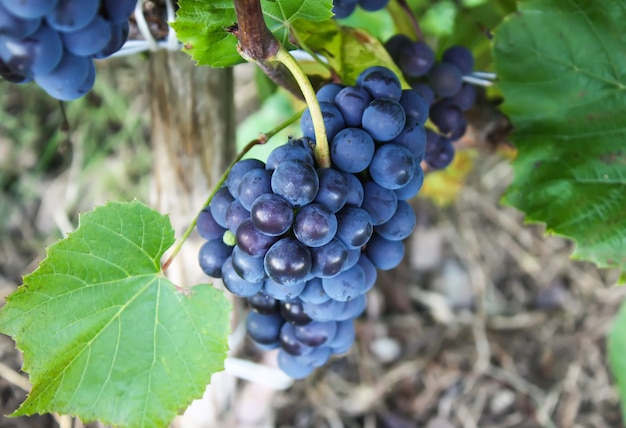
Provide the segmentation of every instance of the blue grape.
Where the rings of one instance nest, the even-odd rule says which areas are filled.
[[[305,325],[295,326],[294,331],[294,335],[298,340],[306,345],[313,347],[317,347],[322,346],[332,339],[333,339],[337,329],[337,323],[333,321],[323,322],[314,321]]]
[[[333,103],[337,95],[341,90],[345,88],[345,86],[341,84],[335,83],[331,83],[323,86],[316,92],[316,97],[319,102],[324,102]]]
[[[18,84],[24,84],[32,81],[32,76],[28,75],[17,72],[8,67],[0,57],[0,77],[10,82]]]
[[[78,30],[70,32],[64,32],[60,34],[64,45],[67,50],[72,53],[79,56],[91,56],[96,54],[106,47],[110,40],[112,35],[112,30],[110,24],[101,17],[97,16],[84,27]]]
[[[253,203],[260,195],[271,192],[271,171],[263,169],[252,169],[242,176],[237,192],[238,200],[245,209],[250,210]]]
[[[95,60],[96,59],[100,59],[108,57],[119,50],[127,40],[129,32],[129,26],[128,21],[120,23],[111,23],[111,37],[108,43],[103,49],[93,56]]]
[[[279,301],[283,302],[289,300],[295,299],[300,295],[303,290],[305,286],[305,282],[303,281],[295,283],[280,284],[270,278],[265,280],[264,286],[264,290],[266,294]]]
[[[278,367],[286,374],[293,379],[304,379],[312,373],[315,368],[311,365],[306,363],[302,358],[298,358],[281,349],[278,353],[277,360]]]
[[[270,247],[264,258],[265,270],[269,277],[277,283],[285,285],[294,284],[305,281],[310,274],[311,266],[311,256],[308,248],[295,239],[289,238],[283,238]]]
[[[335,105],[342,115],[348,127],[361,127],[362,119],[363,112],[367,106],[372,101],[372,97],[368,91],[361,87],[348,86],[338,92],[334,100]]]
[[[347,249],[358,249],[367,243],[373,232],[373,227],[370,214],[366,210],[356,207],[348,206],[337,213],[337,224],[338,222],[336,237],[345,245]]]
[[[320,367],[324,365],[328,360],[332,354],[332,349],[327,346],[319,346],[321,347],[316,347],[310,352],[304,355],[298,357],[298,359],[302,361],[306,364],[313,367]]]
[[[282,325],[279,336],[279,339],[282,349],[288,353],[297,356],[302,355],[312,351],[312,347],[301,342],[295,335],[295,327],[292,323],[287,322]]]
[[[322,114],[328,140],[331,141],[338,132],[345,127],[345,122],[341,113],[332,103],[320,102],[319,104]],[[303,135],[315,141],[315,134],[310,111],[307,107],[302,115],[300,123]]]
[[[427,74],[433,66],[435,59],[434,51],[425,42],[416,42],[402,46],[396,61],[399,67],[405,76],[413,78],[423,76]]]
[[[101,0],[103,12],[108,20],[115,23],[119,23],[128,21],[129,17],[133,12],[136,4],[136,0]]]
[[[396,34],[389,39],[384,43],[385,48],[393,60],[397,63],[401,52],[404,47],[409,45],[414,42],[408,37],[404,34]]]
[[[348,193],[349,189],[347,180],[344,177],[339,171],[329,168],[318,168],[317,170],[319,181],[319,189],[314,201],[324,206],[334,213],[340,210],[345,205],[348,198]]]
[[[247,332],[254,341],[263,344],[271,344],[278,341],[281,329],[285,321],[279,313],[269,313],[265,314],[254,311],[249,311],[246,317],[246,326]]]
[[[426,145],[426,128],[408,117],[405,126],[402,132],[394,139],[390,142],[406,147],[415,159],[416,163],[419,163],[423,159]]]
[[[309,150],[308,150],[301,144],[299,140],[291,141],[274,149],[269,155],[266,161],[266,168],[271,171],[275,170],[278,165],[288,160],[297,160],[305,162],[312,165],[314,164],[313,158]]]
[[[389,143],[379,147],[376,151],[369,168],[370,175],[375,182],[386,189],[397,189],[402,187],[408,183],[414,175],[416,166],[415,159],[411,152],[405,146]]]
[[[429,104],[423,96],[415,89],[402,90],[402,95],[399,102],[405,112],[406,116],[420,125],[424,125],[428,119],[429,108]]]
[[[317,194],[319,187],[319,178],[313,166],[307,163],[296,160],[290,160],[282,163],[276,168],[271,178],[271,187],[273,192],[282,197],[294,207],[296,208],[304,206],[312,202]]]
[[[451,97],[458,93],[462,85],[462,74],[458,67],[453,64],[442,62],[433,66],[428,73],[428,81],[434,92],[441,97]]]
[[[26,19],[34,19],[41,18],[53,9],[57,4],[57,0],[0,0],[0,4],[13,15],[19,18]]]
[[[384,188],[374,182],[367,182],[364,186],[364,200],[361,208],[365,210],[369,215],[371,220],[371,224],[375,226],[383,223],[387,221],[392,217],[396,210],[397,204],[397,197],[394,191],[389,189]]]
[[[435,95],[432,89],[428,84],[424,83],[419,83],[419,82],[412,85],[412,89],[419,93],[424,99],[428,105],[428,106],[432,105],[435,99]]]
[[[340,273],[344,268],[348,255],[348,251],[345,245],[337,238],[333,238],[331,241],[324,245],[319,247],[310,249],[312,260],[312,264],[311,273],[318,278],[332,277]]]
[[[364,70],[357,78],[356,85],[367,90],[373,98],[378,99],[384,98],[393,101],[399,101],[402,91],[400,81],[393,71],[385,67],[379,66],[373,66]]]
[[[348,255],[345,262],[344,266],[344,270],[348,269],[356,265],[360,257],[361,253],[361,249],[359,248],[357,249],[349,249],[348,251]]]
[[[450,101],[458,106],[463,111],[467,110],[475,104],[477,95],[475,86],[468,84],[464,83],[461,88],[459,92],[449,99]]]
[[[232,250],[231,261],[233,268],[238,275],[245,280],[252,283],[264,282],[266,275],[264,268],[263,257],[254,257],[246,253],[236,246]]]
[[[325,291],[332,299],[345,302],[355,298],[365,292],[365,274],[362,268],[357,264],[333,277],[329,278],[323,278],[322,281],[323,287]]]
[[[474,58],[470,50],[463,46],[457,45],[449,47],[445,50],[442,56],[442,61],[453,64],[460,70],[463,75],[467,75],[471,73],[474,67]]]
[[[402,240],[408,237],[416,226],[416,218],[415,213],[411,205],[404,200],[399,200],[398,203],[396,212],[389,221],[375,227],[376,233],[385,238],[391,240]]]
[[[262,314],[279,313],[279,301],[276,299],[266,294],[266,293],[262,291],[252,296],[247,298],[247,300],[251,308],[255,311]]]
[[[222,279],[226,289],[233,294],[239,297],[250,297],[260,292],[263,287],[263,282],[253,283],[246,281],[237,274],[233,266],[231,257],[228,257],[225,261],[222,267]]]
[[[211,240],[221,238],[226,229],[218,224],[213,217],[208,207],[205,207],[199,214],[198,216],[196,228],[201,237],[207,240]]]
[[[46,14],[46,20],[49,25],[56,30],[62,32],[69,32],[78,30],[88,25],[95,17],[100,6],[100,0],[57,0],[55,7]]]
[[[333,6],[332,11],[337,19],[345,18],[349,16],[353,13],[357,6],[358,0],[333,0]]]
[[[368,105],[364,111],[362,119],[362,126],[376,141],[385,142],[393,140],[401,133],[404,128],[406,120],[406,116],[402,107],[398,102],[388,99],[376,99]]]
[[[59,34],[44,23],[33,33],[23,39],[4,36],[0,36],[0,57],[7,67],[15,72],[28,76],[42,76],[50,73],[59,67],[61,61],[66,60],[62,68],[64,76],[69,74],[66,65],[70,62],[74,62],[74,56],[63,55],[63,46]],[[85,64],[77,66],[73,74],[72,79],[64,84],[80,85],[87,75],[87,68]],[[58,70],[55,75],[59,74]]]
[[[237,246],[249,255],[256,257],[263,257],[271,246],[278,240],[278,238],[266,235],[259,231],[253,224],[251,218],[243,221],[237,229],[236,238]]]
[[[335,336],[325,345],[331,348],[333,353],[337,354],[341,354],[347,352],[351,347],[355,340],[356,336],[356,332],[353,320],[348,320],[337,322],[336,332]]]
[[[89,83],[93,84],[93,78],[95,78],[94,67],[92,62],[89,58],[76,56],[66,51],[55,69],[48,73],[39,75],[35,74],[35,82],[51,96],[59,100],[68,101],[76,99],[84,95],[91,89],[91,85],[83,85]]]
[[[430,118],[432,121],[438,128],[440,132],[446,134],[451,133],[459,128],[465,121],[463,113],[458,106],[447,99],[443,99],[436,102],[432,107],[430,111]]]
[[[250,212],[244,208],[241,204],[239,200],[234,200],[229,206],[226,212],[226,222],[228,230],[235,234],[239,226],[246,220],[250,218]]]
[[[448,166],[453,160],[455,152],[452,144],[452,140],[443,137],[431,131],[428,135],[425,157],[424,159],[430,168],[435,169],[442,169]]]
[[[372,12],[377,11],[386,7],[389,2],[389,0],[359,0],[359,4],[364,10]]]
[[[377,272],[376,267],[371,261],[365,254],[361,253],[357,263],[363,271],[365,275],[365,284],[364,288],[365,292],[369,291],[374,285],[376,281],[377,277]]]
[[[303,307],[303,304],[300,298],[293,298],[281,302],[280,307],[280,311],[284,319],[289,322],[295,326],[305,325],[309,324],[312,320],[307,314]]]
[[[350,205],[359,207],[362,203],[364,194],[363,186],[358,178],[353,174],[346,172],[341,171],[342,175],[346,180],[348,184],[348,197],[346,201],[346,205]]]
[[[375,143],[370,134],[362,129],[358,128],[345,128],[339,132],[331,142],[330,147],[330,152],[332,161],[336,168],[349,173],[358,173],[364,171],[370,163],[375,151]]]
[[[334,237],[337,230],[337,218],[330,210],[323,205],[315,203],[312,203],[303,207],[296,215],[293,224],[293,231],[296,238],[302,243],[309,247],[320,247],[328,243]]]
[[[222,186],[215,194],[209,204],[209,208],[214,219],[219,225],[225,228],[228,227],[226,219],[227,215],[227,211],[230,205],[234,200],[233,196],[231,195],[226,186]]]
[[[233,198],[239,198],[239,192],[240,184],[244,176],[250,171],[255,169],[259,169],[263,170],[265,167],[265,163],[256,159],[245,159],[236,163],[231,169],[229,173],[225,184]]]
[[[362,294],[348,301],[347,301],[343,308],[341,313],[337,316],[336,321],[340,321],[351,320],[358,317],[365,311],[367,304],[367,300],[365,294]]]
[[[41,24],[41,19],[37,18],[21,18],[10,12],[0,3],[0,35],[18,38],[23,38],[35,32]]]
[[[342,302],[332,299],[328,299],[328,300],[320,303],[314,304],[310,302],[302,302],[302,305],[305,312],[312,320],[323,322],[336,320],[337,318],[342,312],[346,302]]]
[[[400,200],[407,200],[416,196],[421,188],[423,184],[424,180],[424,173],[422,167],[418,164],[416,168],[414,176],[410,182],[403,187],[399,189],[394,190],[399,201]]]
[[[319,304],[324,302],[330,299],[330,298],[326,293],[323,288],[321,278],[317,277],[307,281],[303,290],[298,297],[303,302],[307,302],[313,304]]]
[[[228,246],[220,239],[214,239],[203,244],[199,251],[199,264],[204,273],[213,278],[221,278],[222,274],[221,272],[223,264],[231,254],[234,248]]]
[[[280,236],[289,230],[294,220],[294,215],[292,207],[285,199],[278,195],[271,193],[267,193],[258,197],[251,206],[250,217],[254,225],[263,233],[270,236]]]
[[[404,254],[404,244],[400,241],[395,241],[389,240],[375,233],[369,241],[365,251],[371,262],[380,270],[388,270],[394,268],[399,265],[403,258]]]

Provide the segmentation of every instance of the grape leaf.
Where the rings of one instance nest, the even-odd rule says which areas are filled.
[[[623,282],[626,263],[626,121],[626,58],[623,51],[626,40],[626,3],[616,0],[535,0],[519,3],[519,10],[496,29],[493,50],[494,63],[500,81],[499,86],[505,98],[503,109],[509,116],[515,128],[513,139],[518,149],[518,157],[513,163],[515,177],[502,201],[525,212],[527,221],[545,223],[549,232],[574,239],[577,243],[573,258],[595,262],[600,267],[616,267],[621,269]]]
[[[233,0],[180,0],[175,22],[171,23],[184,47],[183,50],[188,53],[201,65],[210,65],[216,67],[222,67],[235,65],[244,61],[237,51],[237,39],[225,29],[237,23]],[[290,29],[292,22],[299,19],[316,22],[327,20],[332,17],[332,0],[261,0],[265,21],[267,26],[283,45],[289,46],[288,42]]]
[[[381,65],[393,70],[400,79],[404,88],[410,88],[403,78],[402,74],[393,61],[382,44],[374,37],[369,34],[364,30],[342,26],[334,20],[329,20],[321,23],[315,23],[304,21],[299,21],[294,24],[294,30],[297,34],[299,40],[311,50],[318,52],[326,58],[333,69],[340,75],[342,82],[347,85],[353,85],[361,72],[372,65]]]
[[[227,350],[230,305],[223,293],[206,284],[196,286],[184,292],[176,288],[161,272],[160,257],[174,243],[174,234],[168,218],[135,201],[130,203],[110,203],[80,216],[79,227],[66,238],[49,247],[47,257],[34,272],[24,278],[24,284],[8,298],[0,313],[0,331],[12,336],[24,354],[24,371],[28,372],[33,387],[27,399],[13,416],[52,412],[76,415],[86,421],[98,419],[110,425],[136,427],[164,427],[195,398],[201,397],[213,373],[222,370]]]

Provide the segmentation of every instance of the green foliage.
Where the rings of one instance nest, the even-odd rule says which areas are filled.
[[[160,258],[175,241],[169,219],[138,202],[125,203],[109,203],[81,216],[78,229],[48,249],[48,255],[36,271],[24,278],[24,285],[9,297],[0,314],[0,331],[12,336],[24,354],[24,371],[29,373],[33,388],[28,398],[13,415],[29,415],[34,413],[57,412],[75,415],[86,421],[98,419],[108,424],[135,427],[163,427],[193,399],[201,396],[213,373],[222,370],[227,348],[229,302],[221,292],[205,284],[186,290],[178,289],[161,273]]]
[[[180,0],[176,20],[171,26],[176,30],[178,39],[183,43],[185,51],[191,55],[200,65],[209,65],[217,67],[231,66],[245,61],[237,52],[237,39],[225,29],[236,23],[236,17],[233,0]],[[294,20],[304,20],[314,22],[326,21],[332,17],[332,0],[261,0],[266,24],[282,44],[287,45],[291,26]]]
[[[525,212],[528,221],[546,223],[549,232],[574,239],[577,244],[573,257],[591,261],[602,267],[626,268],[626,123],[626,59],[623,54],[625,36],[626,4],[617,0],[604,0],[600,8],[597,0],[573,0],[566,2],[551,0],[536,0],[520,3],[520,11],[508,19],[496,30],[493,55],[502,93],[506,99],[502,109],[510,116],[515,128],[514,141],[519,151],[514,163],[515,177],[503,201]]]
[[[400,78],[402,74],[389,56],[383,45],[366,31],[342,26],[335,21],[330,20],[322,23],[298,22],[295,28],[299,40],[312,50],[323,53],[330,65],[341,77],[344,84],[351,85],[355,83],[358,76],[364,69],[374,65],[382,65],[392,69]],[[408,84],[403,81],[403,87],[408,88]]]

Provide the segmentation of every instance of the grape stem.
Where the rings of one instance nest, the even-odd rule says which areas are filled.
[[[399,5],[407,14],[410,19],[414,29],[418,41],[424,41],[424,37],[416,17],[408,4],[406,0],[398,0]]]
[[[251,141],[241,150],[224,172],[210,193],[208,198],[204,203],[203,208],[209,205],[215,195],[225,182],[233,166],[238,162],[255,146],[265,144],[271,138],[299,119],[304,111],[299,111],[291,117],[266,133],[261,134],[258,138]],[[196,215],[177,243],[173,251],[166,261],[162,265],[162,272],[165,272],[181,249],[184,243],[195,229],[200,211]]]
[[[282,46],[275,55],[275,60],[281,63],[289,70],[296,81],[305,99],[307,105],[310,111],[316,139],[315,154],[316,165],[321,168],[328,168],[331,166],[328,142],[321,109],[314,90],[307,76],[293,56]]]

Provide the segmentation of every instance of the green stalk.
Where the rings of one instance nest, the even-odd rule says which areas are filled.
[[[329,149],[322,113],[313,88],[308,78],[296,60],[282,45],[273,59],[283,64],[289,70],[296,81],[304,97],[311,114],[312,122],[314,127],[316,140],[315,150],[316,166],[323,168],[328,168],[331,166]]]
[[[260,135],[257,139],[251,141],[241,150],[222,175],[210,193],[208,198],[204,203],[203,208],[209,205],[215,195],[225,182],[233,166],[243,158],[254,146],[264,144],[271,138],[296,121],[301,117],[303,111],[300,111],[285,121],[269,131]],[[180,251],[184,243],[195,229],[200,211],[199,211],[194,218],[182,236],[178,241],[172,253],[162,265],[162,273],[166,270]]]

